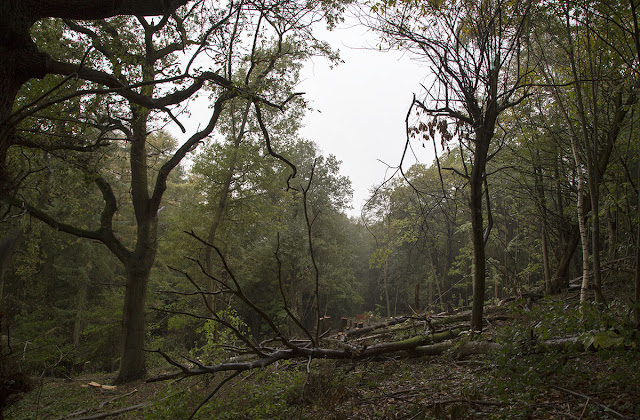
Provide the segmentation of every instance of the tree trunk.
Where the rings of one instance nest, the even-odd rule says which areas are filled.
[[[486,264],[483,226],[482,203],[482,179],[474,180],[473,175],[470,182],[471,192],[469,207],[472,224],[472,230],[471,230],[473,250],[473,256],[472,260],[473,264],[473,296],[471,326],[472,330],[482,330],[482,325],[483,311],[485,294]]]
[[[550,295],[553,291],[550,271],[549,260],[548,240],[549,241],[548,235],[548,231],[546,223],[546,220],[543,220],[542,233],[542,246],[544,277],[545,290],[545,294]]]
[[[122,324],[121,357],[119,371],[115,383],[120,384],[142,379],[146,373],[144,345],[145,337],[145,307],[147,288],[150,272],[150,266],[146,268],[147,264],[134,260],[125,268],[127,280]]]
[[[637,329],[640,329],[640,218],[639,218],[637,227],[635,265],[634,281],[635,285],[634,302],[634,318],[636,325]],[[638,198],[638,209],[637,211],[640,216],[640,183],[639,181],[638,190],[639,191]],[[640,157],[639,155],[638,168],[638,180],[640,180]]]
[[[556,205],[555,213],[561,216],[562,223],[558,231],[561,245],[558,259],[558,263],[551,278],[551,283],[552,293],[557,293],[563,288],[568,287],[568,276],[569,268],[579,241],[579,231],[578,227],[572,224],[570,220],[566,220],[563,215],[565,214],[564,201],[565,194],[563,193],[561,180],[569,178],[564,172],[560,174],[558,169],[562,161],[558,160],[554,166],[554,178],[556,181],[555,193],[556,199],[555,201]],[[570,229],[566,229],[565,226],[570,226]]]
[[[450,246],[451,238],[451,233],[447,222],[447,228],[448,236],[447,234],[446,244],[444,268],[442,271],[442,277],[439,276],[437,264],[433,252],[435,245],[432,248],[431,244],[427,244],[426,248],[430,263],[431,269],[432,282],[435,282],[437,295],[440,302],[440,307],[442,312],[446,312],[446,304],[445,306],[443,291],[445,286],[447,269],[449,265]],[[430,282],[429,292],[430,296],[429,301],[430,306],[435,303],[433,298],[432,283]],[[436,305],[433,309],[435,310]]]
[[[227,206],[228,198],[233,176],[235,173],[237,163],[240,144],[244,136],[251,104],[251,102],[247,101],[242,117],[241,124],[238,131],[236,131],[235,112],[235,107],[232,102],[231,110],[232,130],[234,141],[230,159],[225,176],[225,180],[220,192],[217,206],[210,227],[207,240],[209,244],[214,244],[217,232],[225,212]],[[214,314],[216,311],[216,302],[215,295],[212,294],[217,291],[217,286],[216,281],[212,278],[208,278],[208,292],[211,294],[207,296],[207,302],[210,309]],[[205,266],[207,273],[212,274],[213,266],[213,249],[209,245],[205,250]]]
[[[14,252],[18,248],[24,236],[20,230],[16,234],[11,234],[0,243],[0,308],[2,308],[3,292],[6,273],[10,266]]]
[[[577,150],[576,140],[572,136],[572,146],[576,167],[578,182],[577,213],[582,251],[582,260],[583,274],[580,297],[580,303],[582,304],[586,302],[588,293],[589,285],[590,266],[589,263],[589,242],[586,227],[586,217],[584,205],[585,201],[584,192],[584,177],[580,159]]]
[[[594,277],[593,284],[596,291],[595,296],[595,303],[605,304],[602,292],[602,281],[600,255],[600,231],[598,185],[599,187],[599,181],[595,175],[592,180],[597,185],[590,186],[591,202],[592,211],[591,212],[591,221],[592,228],[591,232],[593,277]]]
[[[146,334],[145,327],[145,308],[147,289],[151,269],[155,261],[158,247],[157,236],[159,200],[153,204],[150,199],[146,144],[147,138],[147,120],[150,112],[143,108],[130,104],[133,115],[130,155],[131,181],[131,193],[137,227],[135,250],[123,261],[127,280],[123,313],[120,369],[115,383],[125,383],[143,378],[146,373],[144,343]]]
[[[385,259],[383,267],[383,275],[384,287],[386,304],[387,314],[387,318],[391,318],[391,313],[390,300],[388,286],[388,256],[386,256]]]
[[[563,244],[560,259],[552,277],[552,292],[555,293],[559,292],[562,288],[568,286],[568,274],[571,262],[578,244],[580,240],[579,229],[574,226],[573,231],[568,241]]]
[[[611,261],[615,260],[617,256],[617,221],[618,213],[616,209],[613,213],[610,208],[606,208],[606,215],[607,227],[608,239],[607,248],[608,260]]]
[[[548,233],[548,227],[547,208],[544,187],[544,179],[540,168],[534,167],[534,180],[536,185],[538,205],[540,212],[542,231],[542,250],[543,266],[545,290],[545,294],[550,295],[552,292],[552,286],[549,262],[549,253],[548,244],[549,240]]]
[[[91,263],[91,252],[89,252],[87,266],[80,272],[80,287],[78,291],[76,311],[74,322],[72,340],[74,347],[77,347],[80,342],[84,321],[84,312],[86,307],[88,291],[88,286],[92,264]]]
[[[13,142],[13,138],[15,131],[15,127],[7,122],[7,120],[11,113],[18,92],[25,80],[16,76],[16,66],[11,56],[7,57],[2,57],[7,53],[2,50],[0,44],[0,199],[8,196],[16,187],[16,181],[13,175],[9,173],[7,166],[7,157],[9,149]]]
[[[472,276],[473,285],[471,329],[477,331],[481,331],[483,327],[483,315],[485,295],[486,267],[485,245],[489,232],[485,230],[483,216],[483,193],[489,194],[488,190],[482,191],[485,184],[485,172],[489,146],[493,135],[495,122],[497,118],[497,111],[495,102],[486,112],[483,126],[477,129],[475,135],[475,145],[473,165],[469,179],[470,194],[469,199],[469,207],[471,222],[471,237],[473,249],[472,254],[473,272]]]
[[[482,330],[482,324],[485,295],[486,265],[484,233],[484,226],[482,208],[483,187],[484,169],[486,161],[486,152],[483,156],[476,157],[469,182],[470,188],[469,208],[471,221],[471,237],[473,249],[472,259],[473,267],[473,293],[471,326],[472,330]],[[479,141],[475,149],[482,148]],[[478,149],[475,154],[478,155]]]

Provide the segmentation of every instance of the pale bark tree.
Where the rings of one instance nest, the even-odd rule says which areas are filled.
[[[574,4],[567,2],[558,4],[554,18],[557,26],[551,25],[549,32],[555,28],[558,32],[553,42],[558,42],[556,51],[563,51],[566,55],[561,58],[567,62],[559,63],[547,53],[550,39],[546,34],[536,35],[537,52],[541,58],[542,73],[567,128],[575,167],[577,190],[577,210],[578,228],[582,252],[582,276],[581,301],[585,303],[591,290],[595,291],[595,302],[606,303],[602,291],[600,231],[600,190],[616,142],[626,123],[629,108],[636,100],[635,89],[630,89],[622,83],[626,65],[621,57],[601,47],[609,44],[616,34],[617,27],[598,16],[596,9],[589,4]],[[568,69],[566,73],[561,70],[565,65]]]

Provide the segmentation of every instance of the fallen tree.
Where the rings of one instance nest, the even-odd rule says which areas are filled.
[[[484,354],[501,349],[503,345],[487,340],[474,341],[470,340],[456,340],[465,337],[471,337],[472,335],[468,328],[459,327],[417,335],[401,340],[383,342],[371,345],[339,342],[329,338],[326,341],[327,347],[310,347],[310,341],[301,340],[304,344],[294,345],[290,348],[277,349],[262,347],[255,353],[243,357],[233,358],[226,362],[213,365],[205,365],[193,360],[188,360],[194,367],[176,361],[163,351],[153,350],[164,357],[167,362],[178,369],[174,372],[151,377],[146,381],[151,382],[225,372],[241,372],[265,367],[282,360],[304,359],[328,359],[357,361],[374,359],[379,356],[390,355],[409,357],[424,356],[436,356],[449,352],[453,358],[462,358],[477,354]],[[579,336],[542,340],[536,343],[541,348],[558,350],[573,347],[584,350],[585,346],[580,340]],[[390,334],[394,334],[394,330],[389,330]],[[406,322],[413,317],[407,317]]]
[[[224,346],[229,353],[229,358],[218,363],[208,364],[184,357],[185,363],[180,361],[160,349],[152,351],[162,356],[175,370],[149,378],[149,382],[180,379],[202,375],[222,375],[220,382],[195,410],[192,416],[228,382],[243,372],[263,368],[281,361],[292,361],[307,362],[307,373],[312,359],[344,360],[354,363],[359,361],[405,357],[435,356],[447,353],[456,359],[476,354],[485,354],[502,349],[502,345],[492,341],[480,331],[472,331],[470,327],[471,311],[462,311],[451,314],[423,314],[394,318],[367,327],[352,329],[332,334],[320,332],[321,322],[316,322],[314,330],[309,330],[288,306],[285,296],[282,278],[278,277],[284,311],[298,329],[298,337],[293,337],[245,294],[235,273],[219,248],[191,232],[189,235],[212,249],[218,257],[225,276],[218,276],[208,271],[201,262],[194,260],[205,277],[219,285],[219,294],[231,295],[258,315],[271,332],[273,338],[260,342],[244,333],[235,325],[217,314],[210,305],[210,292],[205,291],[187,272],[180,271],[195,289],[195,293],[200,295],[204,304],[209,310],[210,316],[162,309],[166,313],[192,316],[201,320],[214,321],[232,331],[243,346]],[[524,344],[544,351],[548,348],[564,348],[575,345],[583,347],[578,336],[548,340],[538,340],[532,330],[531,339]],[[483,331],[492,330],[498,323],[510,319],[505,306],[487,306],[483,323]],[[307,231],[310,239],[312,218],[307,217]],[[317,306],[315,306],[316,321],[322,317]],[[276,262],[280,262],[277,248],[275,254]],[[320,279],[315,276],[316,287]]]

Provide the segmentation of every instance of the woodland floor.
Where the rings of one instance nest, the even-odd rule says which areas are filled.
[[[570,294],[534,303],[531,309],[523,302],[516,302],[508,310],[513,319],[500,325],[493,325],[483,337],[503,344],[503,348],[490,354],[472,356],[458,361],[449,355],[414,358],[396,357],[352,363],[343,361],[313,360],[309,367],[306,362],[285,362],[243,374],[227,384],[196,414],[195,418],[240,419],[493,419],[640,419],[640,354],[637,334],[622,323],[613,327],[614,318],[602,320],[616,340],[602,340],[597,350],[552,350],[542,348],[534,343],[536,338],[575,327],[567,301],[574,299]],[[7,419],[87,419],[91,418],[160,419],[186,419],[216,386],[221,378],[197,377],[182,380],[151,383],[137,382],[111,389],[87,387],[88,382],[109,384],[115,375],[81,375],[72,379],[34,378],[34,389],[5,412]]]

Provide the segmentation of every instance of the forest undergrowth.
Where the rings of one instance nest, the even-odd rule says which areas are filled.
[[[195,413],[194,418],[243,419],[303,418],[308,419],[511,419],[640,419],[640,337],[631,322],[622,290],[620,300],[612,299],[605,310],[597,306],[578,307],[576,292],[571,292],[535,301],[524,298],[509,303],[500,320],[489,324],[483,333],[475,336],[464,334],[452,349],[439,356],[413,357],[405,352],[357,362],[325,360],[291,360],[243,373],[227,383]],[[146,419],[168,419],[189,418],[225,377],[206,375],[187,378],[182,380],[147,383],[141,381],[117,387],[109,387],[114,378],[113,374],[95,374],[68,378],[33,377],[33,391],[24,396],[4,413],[8,419],[88,419],[100,418]],[[498,343],[492,351],[461,358],[455,349],[470,341]],[[388,330],[398,339],[412,335],[416,329],[396,324]],[[547,345],[560,337],[570,337],[565,346]]]

